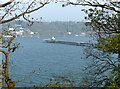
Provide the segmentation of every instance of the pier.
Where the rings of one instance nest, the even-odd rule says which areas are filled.
[[[80,42],[72,41],[62,40],[50,39],[45,39],[44,41],[48,43],[55,43],[66,44],[70,45],[83,46],[90,46],[90,44],[88,43]]]

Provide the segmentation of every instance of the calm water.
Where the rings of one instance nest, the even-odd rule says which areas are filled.
[[[80,46],[61,44],[47,43],[43,42],[43,39],[52,38],[50,37],[39,37],[41,38],[33,37],[27,37],[23,38],[16,38],[16,42],[18,42],[20,43],[20,47],[13,53],[10,56],[10,76],[16,81],[26,78],[24,81],[20,82],[17,83],[17,86],[26,86],[39,85],[41,81],[42,82],[47,84],[48,82],[49,84],[49,79],[54,77],[55,76],[62,76],[66,77],[67,75],[68,79],[70,79],[75,81],[79,81],[84,75],[82,70],[87,64],[87,60],[83,59],[85,58],[81,58],[85,56],[83,53],[85,51],[83,51],[85,47],[84,46]],[[91,39],[88,37],[56,37],[56,39],[67,40],[74,41],[78,41],[87,42]],[[36,72],[34,73],[30,73],[35,70]],[[41,68],[40,69],[40,70],[37,69]]]

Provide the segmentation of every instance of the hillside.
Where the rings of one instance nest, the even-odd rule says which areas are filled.
[[[36,33],[40,35],[38,36],[65,36],[70,35],[74,36],[75,35],[79,35],[84,32],[86,32],[86,29],[90,29],[89,28],[88,26],[87,28],[83,22],[70,22],[72,21],[66,22],[62,22],[58,21],[54,22],[39,22],[39,23],[37,22],[30,26],[28,26],[28,22],[22,21],[15,21],[10,23],[12,27],[13,26],[15,25],[13,24],[18,24],[22,26],[24,28],[31,30],[31,31]],[[71,34],[68,33],[71,32]]]

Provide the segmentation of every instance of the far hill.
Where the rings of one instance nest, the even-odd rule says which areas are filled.
[[[19,21],[15,21],[10,24],[18,24],[22,26],[24,28],[29,29],[34,32],[37,33],[39,33],[39,36],[57,36],[72,35],[79,35],[84,32],[86,32],[86,28],[87,30],[90,29],[90,27],[86,27],[84,22],[71,22],[73,21],[65,22],[60,21],[50,22],[35,22],[33,25],[29,26],[28,27],[28,22],[23,21],[17,22]],[[71,32],[71,34],[68,33]]]

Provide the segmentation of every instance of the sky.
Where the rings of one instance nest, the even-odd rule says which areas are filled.
[[[84,21],[85,13],[80,10],[84,8],[89,8],[87,7],[79,6],[75,6],[71,5],[64,7],[62,7],[62,3],[54,3],[54,1],[57,1],[55,0],[50,0],[52,1],[53,1],[53,2],[47,5],[39,10],[31,14],[31,18],[34,17],[38,19],[40,19],[42,16],[42,21],[50,21],[48,22],[55,21]],[[71,0],[69,1],[74,1],[74,2],[77,0]],[[28,0],[21,0],[24,1],[30,1]],[[3,0],[6,1],[10,1],[8,0]],[[65,1],[66,0],[62,0],[60,1]],[[41,1],[45,1],[47,0],[43,0]],[[0,0],[0,1],[4,1],[2,0]],[[61,0],[57,0],[58,1],[59,1]],[[33,0],[29,0],[31,1]]]
[[[45,21],[83,21],[85,16],[85,13],[80,10],[84,8],[85,7],[79,6],[72,6],[62,7],[62,3],[51,3],[49,4],[38,11],[31,14],[32,17],[38,17],[38,20],[41,16],[42,18],[42,20]]]
[[[83,12],[80,10],[84,7],[78,6],[70,6],[70,5],[66,7],[62,7],[62,3],[57,3],[51,2],[51,3],[47,5],[41,9],[31,14],[31,18],[34,17],[38,19],[41,17],[42,17],[42,21],[49,21],[47,22],[56,21],[83,21],[84,20],[84,16],[85,16],[84,12]],[[4,3],[5,2],[10,0],[4,0]],[[27,0],[22,0],[25,1],[29,1]],[[70,0],[73,1],[77,1],[75,0]],[[60,1],[65,1],[63,0],[62,0]],[[3,0],[0,0],[1,1],[3,1]],[[56,0],[52,0],[54,1]]]

